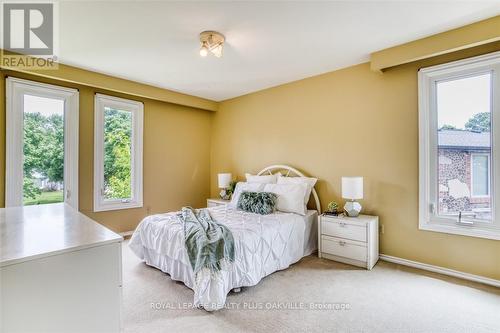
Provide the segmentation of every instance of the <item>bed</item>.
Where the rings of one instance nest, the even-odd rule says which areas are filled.
[[[228,293],[232,290],[256,285],[262,278],[276,271],[285,269],[302,258],[317,250],[317,223],[320,206],[317,194],[313,187],[311,194],[317,209],[308,211],[303,215],[292,213],[277,212],[267,215],[262,215],[246,212],[227,206],[220,206],[208,208],[213,219],[227,226],[233,235],[235,248],[235,260],[231,270],[224,270],[216,277],[209,274],[198,275],[196,281],[185,249],[183,227],[175,212],[148,216],[138,226],[131,238],[129,246],[134,253],[148,265],[155,267],[168,274],[174,280],[181,281],[195,292],[193,305],[201,307],[208,311],[218,310],[224,307]],[[286,177],[305,176],[297,170],[288,166],[277,165],[264,168],[257,175],[272,174],[278,170],[287,172]]]

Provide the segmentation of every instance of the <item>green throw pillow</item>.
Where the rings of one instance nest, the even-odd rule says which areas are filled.
[[[242,192],[239,198],[237,205],[237,209],[245,211],[259,214],[264,215],[273,213],[275,210],[277,199],[277,195],[273,193],[265,192]]]

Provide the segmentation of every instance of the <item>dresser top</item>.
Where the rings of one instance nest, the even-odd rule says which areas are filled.
[[[122,237],[108,229],[67,205],[68,204],[52,204],[20,207],[0,208],[0,267],[34,259],[109,243],[122,241]]]
[[[360,214],[359,216],[355,217],[349,217],[344,215],[340,215],[336,216],[323,214],[320,216],[323,218],[330,219],[334,219],[340,221],[352,222],[367,223],[378,220],[378,216]]]

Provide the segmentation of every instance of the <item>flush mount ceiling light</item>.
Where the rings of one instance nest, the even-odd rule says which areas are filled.
[[[208,54],[209,51],[215,56],[219,58],[222,57],[223,46],[225,39],[223,35],[218,32],[214,31],[204,31],[200,33],[200,44],[201,42],[200,55],[205,58]]]

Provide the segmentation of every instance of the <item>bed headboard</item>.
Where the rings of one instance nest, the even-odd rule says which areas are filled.
[[[262,175],[266,173],[267,173],[271,175],[276,172],[282,171],[286,171],[285,176],[289,177],[291,176],[306,177],[306,176],[296,169],[292,167],[285,165],[271,165],[261,170],[257,175]],[[315,202],[316,210],[317,210],[319,215],[321,214],[321,206],[319,198],[316,191],[314,187],[313,186],[312,193]]]

